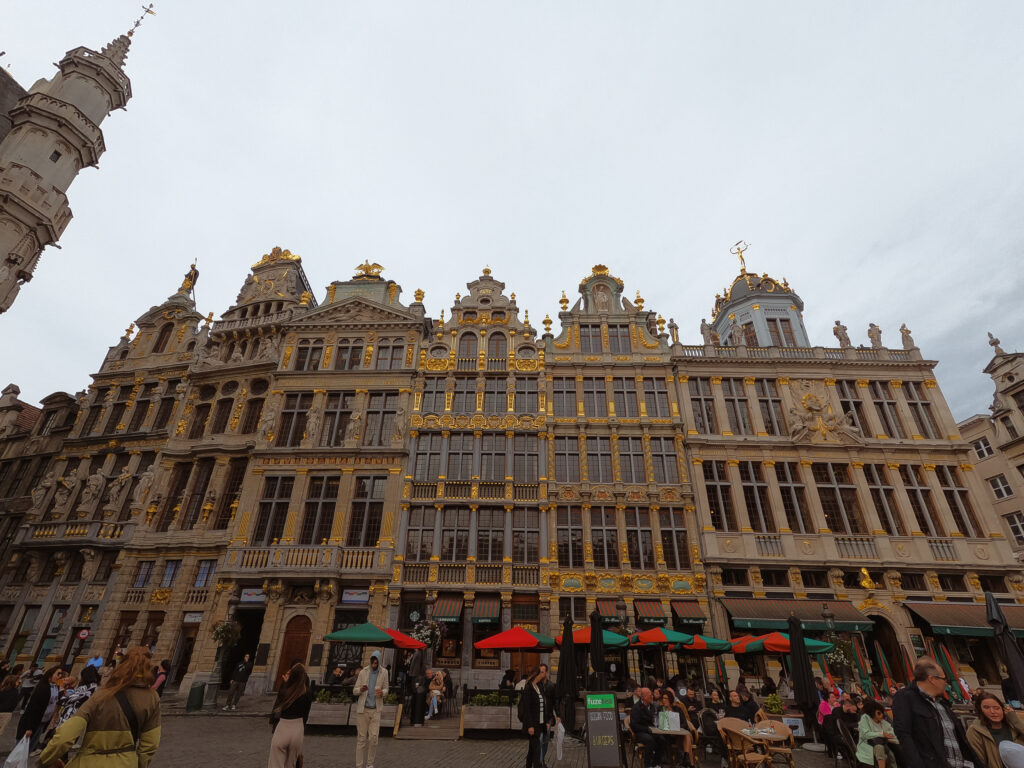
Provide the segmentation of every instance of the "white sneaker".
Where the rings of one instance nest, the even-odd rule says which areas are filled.
[[[222,709],[222,711],[229,711],[230,709],[230,707],[228,706],[224,706]]]
[[[231,706],[231,711],[237,711],[237,707],[235,706]]]

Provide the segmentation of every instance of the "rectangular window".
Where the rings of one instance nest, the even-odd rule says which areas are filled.
[[[728,479],[725,461],[703,461],[702,467],[706,490],[708,496],[710,517],[712,526],[718,531],[737,531],[737,527],[731,492],[731,485]]]
[[[642,438],[638,437],[620,437],[617,443],[622,483],[647,483],[645,468]]]
[[[452,411],[456,413],[474,413],[476,410],[476,378],[469,378],[461,377],[456,379],[453,396]]]
[[[477,562],[501,562],[504,554],[505,526],[505,511],[500,508],[482,508],[478,511],[477,544]]]
[[[126,402],[117,402],[112,405],[103,433],[105,435],[109,435],[115,432],[123,417],[125,412],[126,406]]]
[[[305,339],[300,341],[296,349],[295,363],[294,370],[299,371],[315,371],[319,370],[324,348],[322,339]]]
[[[209,418],[211,407],[210,403],[204,403],[196,406],[188,437],[190,439],[201,439],[205,433],[207,422]]]
[[[518,413],[535,413],[539,410],[538,395],[538,380],[535,378],[517,378],[515,384],[515,411]]]
[[[233,404],[232,398],[222,398],[216,403],[210,428],[210,434],[222,434],[226,431]]]
[[[790,319],[786,318],[769,318],[766,320],[773,347],[796,347],[797,345]]]
[[[1009,440],[1016,440],[1019,435],[1017,430],[1012,420],[1009,416],[1004,416],[1000,418],[1000,422],[1004,429],[1006,430]]]
[[[440,559],[445,562],[461,562],[467,559],[470,528],[470,509],[461,507],[459,508],[447,508],[443,510],[441,536]]]
[[[340,476],[314,476],[310,478],[305,505],[305,512],[299,539],[299,545],[314,546],[324,544],[330,536],[333,524],[340,480]]]
[[[723,394],[731,431],[736,435],[748,435],[753,434],[752,426],[743,380],[739,378],[722,378],[722,384]]]
[[[764,480],[761,462],[747,461],[741,461],[739,467],[742,489],[750,523],[755,531],[761,533],[772,533],[776,531],[774,517],[770,506],[768,494],[768,483]]]
[[[573,507],[557,507],[556,530],[559,567],[565,567],[582,568],[584,563],[583,552],[584,533],[581,509]]]
[[[366,412],[365,432],[363,436],[363,444],[367,446],[385,446],[390,445],[395,427],[395,420],[399,399],[399,392],[376,392],[369,395],[369,402]]]
[[[230,460],[228,469],[227,478],[220,500],[220,506],[217,517],[213,526],[215,530],[223,530],[227,528],[237,510],[237,503],[240,497],[241,488],[245,477],[248,463],[248,458],[237,458]]]
[[[410,512],[405,553],[405,559],[409,562],[428,562],[433,554],[436,512],[434,507],[417,506],[412,508]]]
[[[185,502],[184,495],[193,467],[192,462],[177,462],[172,470],[168,494],[163,504],[164,508],[156,530],[160,532],[166,532],[177,513],[181,511],[181,507]]]
[[[137,400],[134,407],[131,420],[128,427],[128,432],[136,432],[141,430],[147,415],[151,406],[151,400]]]
[[[406,343],[401,339],[381,339],[377,346],[376,355],[376,363],[375,368],[378,370],[394,370],[404,367],[404,360],[406,349]]]
[[[584,413],[586,417],[604,417],[608,416],[607,407],[607,395],[604,377],[584,377],[583,382],[583,391]]]
[[[198,561],[194,583],[194,587],[199,588],[204,588],[210,586],[216,569],[216,559],[204,559]]]
[[[969,538],[983,538],[984,534],[980,525],[958,467],[938,465],[935,470],[944,496],[954,521],[960,533]]]
[[[195,477],[190,494],[183,504],[184,515],[181,521],[181,530],[192,530],[201,517],[206,498],[207,489],[212,475],[215,460],[211,458],[204,458],[197,461],[195,467]]]
[[[445,379],[441,377],[429,377],[424,380],[424,389],[422,395],[420,406],[421,413],[432,413],[439,414],[444,411],[445,403]]]
[[[887,437],[905,439],[905,433],[898,415],[896,402],[887,381],[870,381],[869,388],[883,432]]]
[[[323,411],[323,423],[321,434],[313,436],[314,444],[329,447],[342,446],[350,423],[355,404],[356,396],[355,392],[328,392]]]
[[[683,512],[679,510],[662,510],[658,512],[663,552],[669,570],[684,570],[690,568],[689,550],[687,540],[687,532]]]
[[[164,568],[160,585],[163,589],[173,587],[179,573],[182,561],[178,559],[173,560],[169,560],[165,562]]]
[[[449,440],[447,458],[446,478],[450,480],[467,481],[471,480],[473,473],[473,455],[475,438],[472,432],[457,432],[450,435]]]
[[[515,435],[513,442],[513,475],[515,483],[537,483],[539,476],[539,444],[537,435]]]
[[[442,437],[440,433],[422,433],[417,440],[414,464],[414,480],[422,482],[436,481],[440,473],[440,466],[442,443]]]
[[[977,459],[981,460],[993,455],[994,451],[988,439],[984,437],[982,437],[972,442],[972,446],[974,450]]]
[[[487,377],[485,380],[484,399],[484,413],[491,414],[499,414],[507,412],[507,380],[503,377]]]
[[[55,426],[58,413],[57,409],[51,409],[44,412],[40,421],[40,426],[37,434],[41,436],[45,436],[50,434]]]
[[[645,378],[643,382],[646,414],[649,418],[670,418],[671,414],[665,378]]]
[[[586,598],[581,596],[579,597],[559,597],[559,609],[560,619],[563,623],[566,618],[570,618],[575,623],[584,623],[589,621],[587,614]]]
[[[675,484],[679,482],[677,459],[673,437],[651,437],[650,442],[654,482],[658,484]]]
[[[357,476],[355,480],[355,494],[352,504],[347,542],[348,547],[376,547],[380,536],[380,529],[383,513],[383,503],[387,476]]]
[[[842,411],[862,435],[873,437],[873,435],[869,435],[863,411],[863,403],[858,393],[856,380],[837,380],[836,387]]]
[[[583,354],[594,355],[601,354],[603,350],[601,336],[601,326],[596,324],[581,324],[579,327],[581,351]]]
[[[1015,542],[1019,546],[1024,546],[1024,514],[1018,511],[1005,516],[1005,519],[1013,537]]]
[[[258,504],[258,514],[252,537],[252,544],[256,546],[268,546],[276,540],[280,539],[283,532],[288,510],[289,502],[294,482],[294,476],[270,476],[265,478],[262,498]]]
[[[907,404],[920,436],[931,439],[939,438],[939,430],[932,411],[932,405],[925,394],[922,383],[914,381],[905,381],[903,387]]]
[[[772,379],[755,379],[755,389],[765,430],[769,435],[778,436],[786,434],[786,424],[783,413],[782,403],[778,391],[776,381]]]
[[[994,496],[998,501],[1013,496],[1013,490],[1003,474],[1000,474],[988,479],[991,488]]]
[[[513,562],[521,564],[537,564],[539,560],[539,510],[518,508],[513,510],[512,545],[512,552]]]
[[[166,429],[173,412],[175,401],[173,397],[161,398],[158,408],[152,427],[155,430]],[[90,433],[84,428],[81,435],[85,435]]]
[[[506,435],[491,432],[483,434],[481,438],[481,457],[480,480],[486,482],[501,482],[505,480],[506,474]]]
[[[643,570],[654,570],[655,564],[653,549],[653,534],[651,528],[649,509],[630,507],[624,511],[627,547],[628,554],[631,567]]]
[[[615,511],[614,507],[591,507],[591,537],[595,566],[599,568],[619,568],[619,555],[618,534]]]
[[[629,326],[624,324],[608,324],[608,331],[609,350],[612,354],[621,355],[629,354],[631,350]]]
[[[967,591],[965,585],[964,579],[961,574],[942,573],[938,574],[940,586],[943,592],[962,592]]]
[[[264,398],[256,398],[247,401],[244,408],[240,426],[240,434],[253,434],[256,432],[262,416],[264,402]]]
[[[931,490],[923,474],[924,470],[920,465],[903,465],[899,466],[899,473],[906,490],[919,530],[930,536],[941,537],[945,535],[932,500]]]
[[[286,394],[285,402],[280,415],[280,427],[274,444],[278,447],[295,447],[299,446],[304,436],[308,412],[312,404],[313,398],[313,392]]]
[[[865,464],[863,469],[874,508],[881,524],[886,533],[891,536],[906,536],[907,532],[895,500],[895,491],[888,478],[885,466],[881,464]]]
[[[586,439],[587,453],[588,481],[592,483],[609,483],[614,482],[612,471],[612,461],[610,443],[610,439],[606,437],[589,437]]]
[[[558,436],[554,438],[555,444],[555,478],[558,483],[578,483],[580,479],[579,447],[578,438],[574,436],[568,437]]]
[[[334,360],[334,370],[355,370],[361,367],[364,349],[362,339],[339,339]]]
[[[694,429],[700,434],[717,434],[717,421],[715,417],[714,399],[712,394],[710,379],[705,377],[691,377],[688,382],[692,411],[694,419]]]
[[[856,488],[851,477],[849,465],[837,463],[813,463],[812,474],[816,483],[826,523],[831,532],[843,534],[865,534],[862,514],[856,494]]]
[[[576,397],[576,383],[573,377],[554,377],[552,381],[553,387],[553,414],[557,417],[573,417],[577,416]]]
[[[617,377],[612,380],[613,388],[613,400],[616,416],[620,418],[639,418],[639,409],[635,379],[628,377]]]
[[[139,589],[148,587],[151,578],[154,564],[155,561],[148,560],[139,561],[136,567],[135,574],[133,581],[133,588]]]
[[[751,347],[759,347],[759,344],[755,328],[752,322],[747,322],[742,325],[742,332],[746,346]]]
[[[81,432],[81,436],[87,436],[92,434],[98,421],[102,409],[102,405],[92,405],[87,411],[84,423]],[[173,398],[170,403],[173,405]]]

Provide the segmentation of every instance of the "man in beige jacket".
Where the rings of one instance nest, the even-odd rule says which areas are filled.
[[[379,733],[380,721],[380,711],[384,704],[384,699],[388,691],[387,672],[380,667],[381,652],[374,650],[369,664],[360,671],[353,689],[358,696],[356,705],[357,717],[356,768],[373,768]]]

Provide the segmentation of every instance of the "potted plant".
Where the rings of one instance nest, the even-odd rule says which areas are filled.
[[[496,692],[477,694],[471,697],[463,709],[464,725],[465,729],[496,730],[505,730],[517,726],[516,706],[518,702],[518,694],[512,696],[502,695]]]
[[[762,704],[762,708],[766,713],[771,714],[779,715],[783,714],[783,704],[781,699],[777,693],[773,693],[766,697],[766,698]]]

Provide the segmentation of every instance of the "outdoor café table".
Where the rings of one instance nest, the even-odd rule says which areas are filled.
[[[753,741],[765,745],[775,743],[782,743],[788,740],[788,734],[777,733],[773,730],[767,727],[759,727],[755,726],[754,728],[742,728],[739,732]]]

